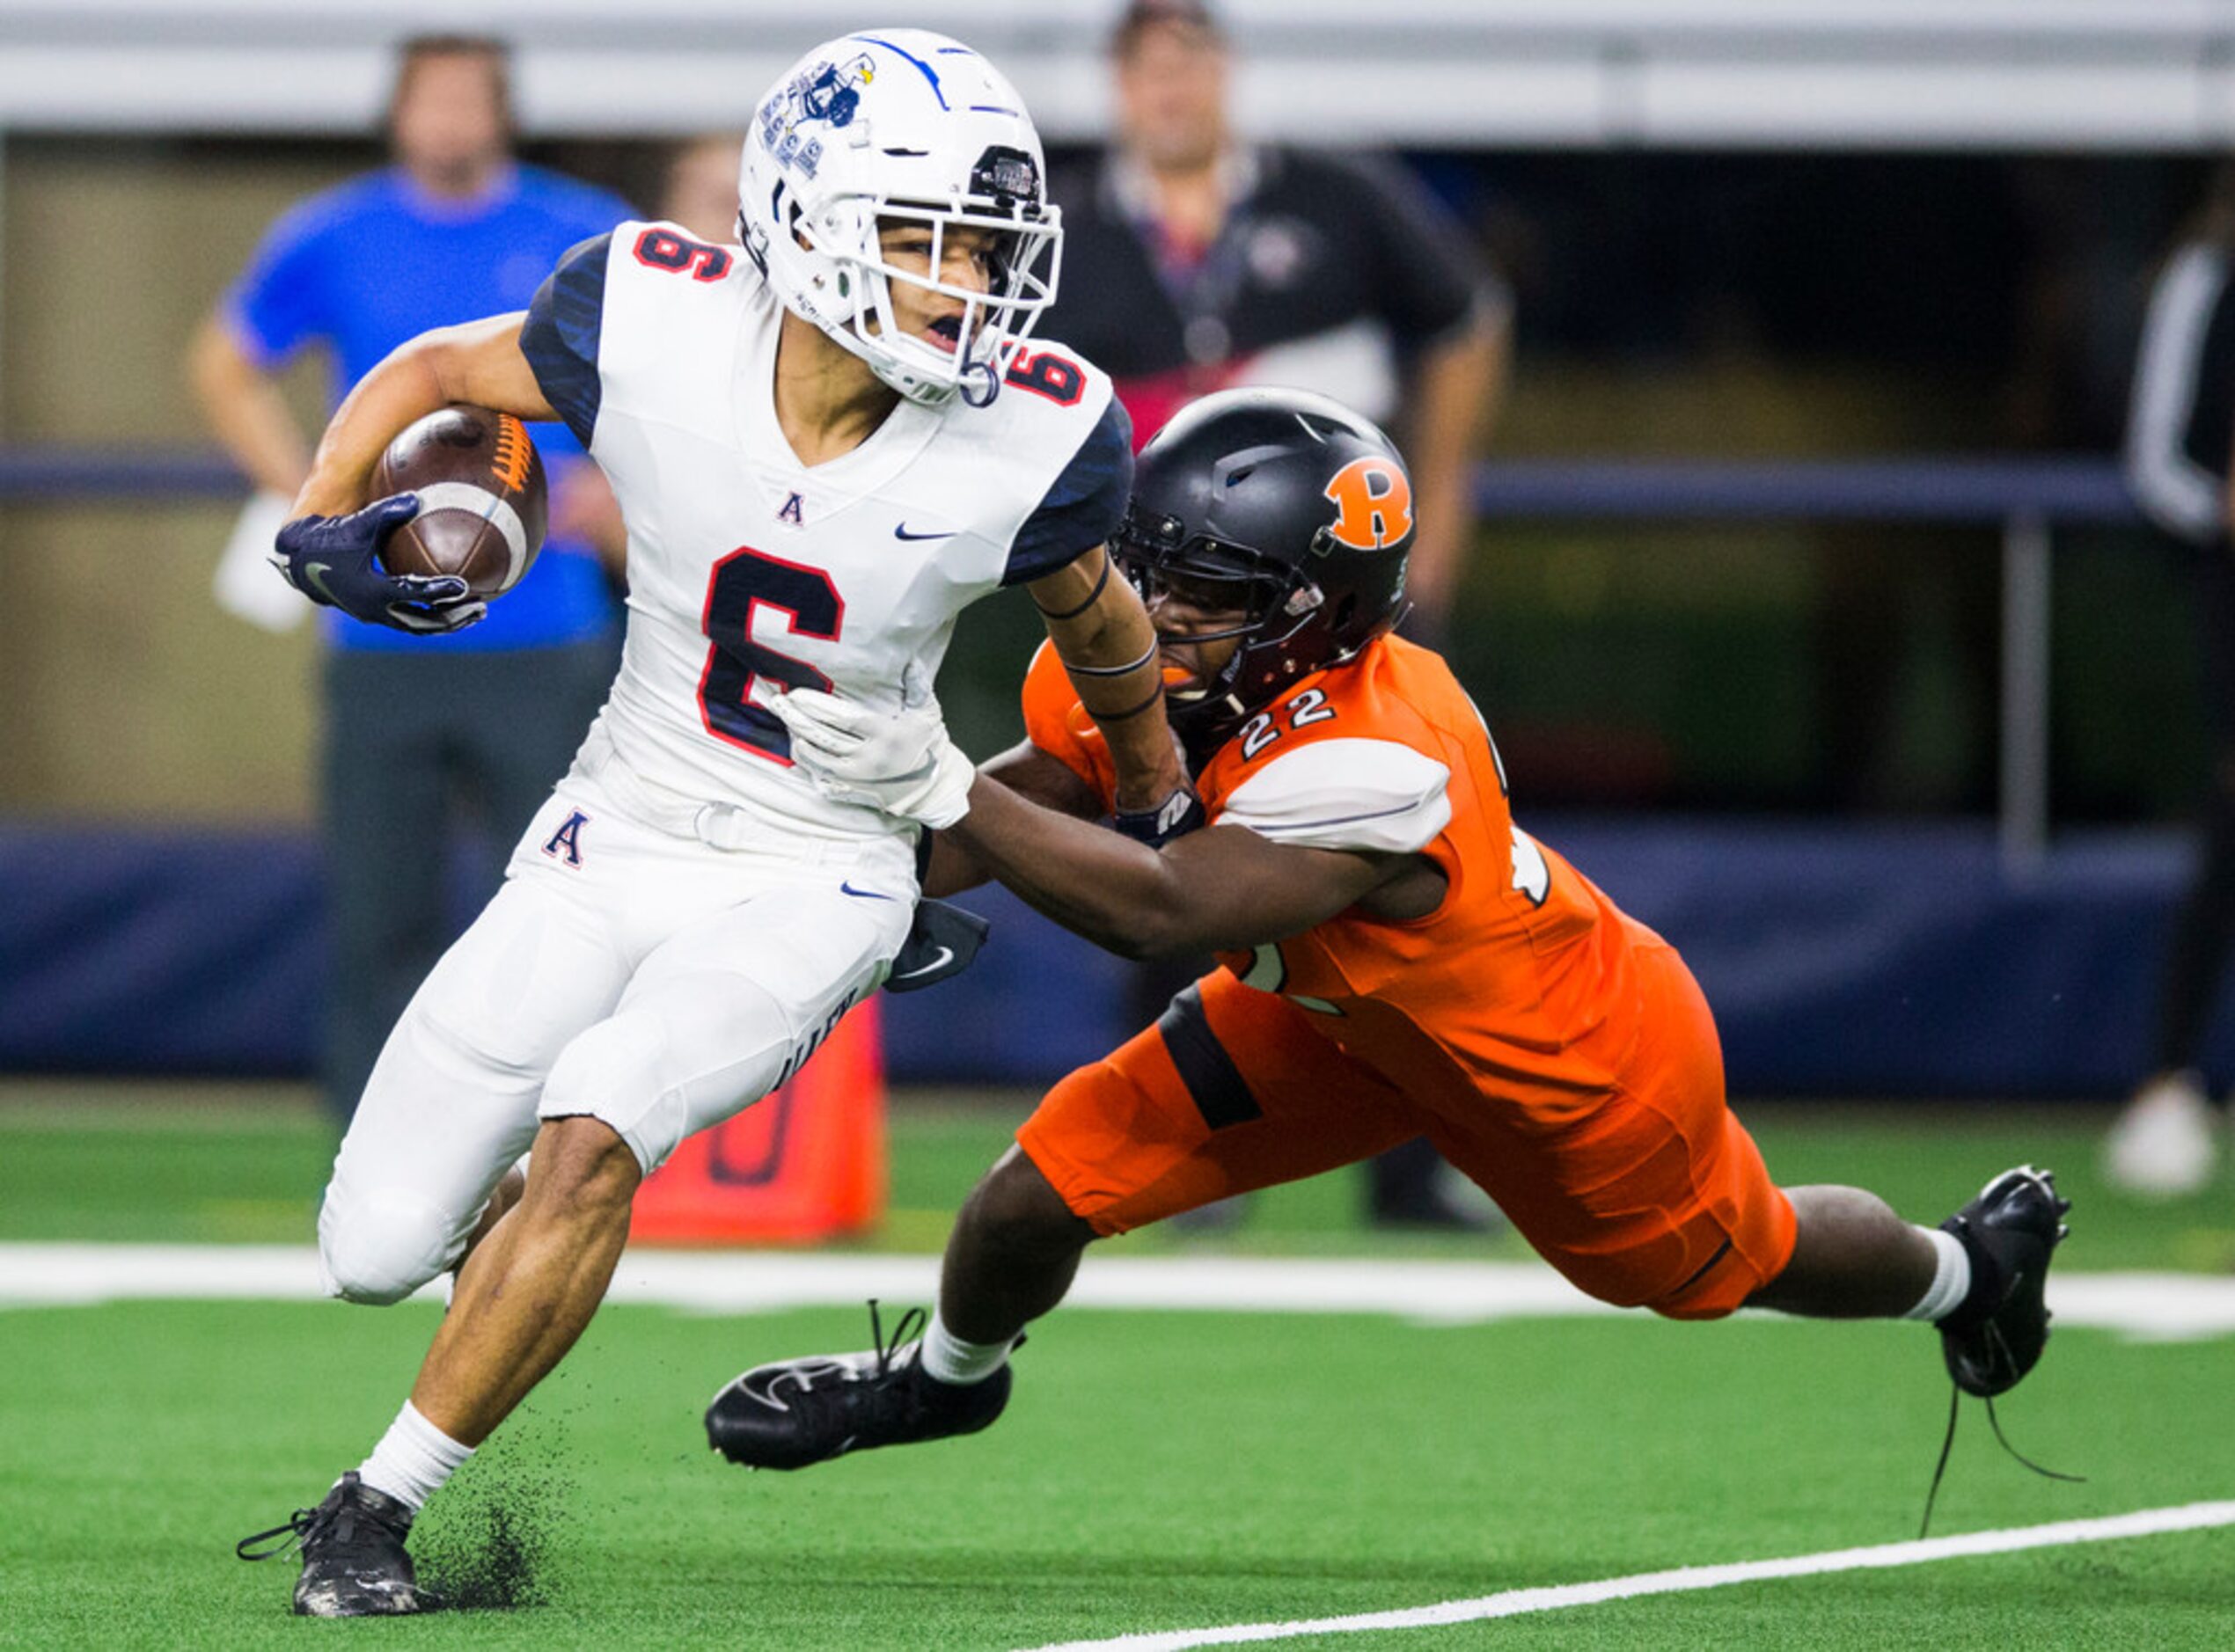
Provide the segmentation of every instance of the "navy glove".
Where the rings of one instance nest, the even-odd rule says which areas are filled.
[[[1207,816],[1203,804],[1191,790],[1183,787],[1175,790],[1156,808],[1146,810],[1116,812],[1112,818],[1113,828],[1123,835],[1156,849],[1205,825]]]
[[[288,523],[277,534],[271,560],[290,583],[318,604],[333,606],[359,620],[418,633],[450,632],[476,623],[486,614],[486,602],[469,599],[467,582],[458,576],[391,575],[378,566],[377,556],[390,533],[419,513],[418,495],[407,493],[384,498],[353,514],[339,517],[309,515]]]

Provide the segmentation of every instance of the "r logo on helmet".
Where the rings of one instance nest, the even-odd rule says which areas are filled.
[[[1403,470],[1384,457],[1367,457],[1353,460],[1333,477],[1323,492],[1339,508],[1337,519],[1326,530],[1334,540],[1358,551],[1376,550],[1403,540],[1414,527],[1410,483]]]

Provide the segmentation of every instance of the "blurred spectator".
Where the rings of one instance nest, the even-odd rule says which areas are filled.
[[[739,181],[743,135],[716,132],[677,144],[668,159],[655,217],[680,225],[694,239],[715,245],[736,245],[739,239]],[[551,528],[594,546],[620,592],[626,592],[627,530],[619,506],[609,487],[577,488],[554,502]]]
[[[2164,266],[2151,297],[2129,404],[2125,459],[2129,490],[2151,522],[2180,542],[2194,582],[2209,750],[2199,866],[2175,924],[2165,969],[2152,1074],[2136,1093],[2106,1142],[2106,1173],[2115,1184],[2146,1196],[2175,1196],[2200,1190],[2213,1174],[2221,1117],[2209,1100],[2199,1062],[2208,1019],[2235,936],[2235,559],[2231,533],[2230,451],[2235,445],[2235,284],[2230,281],[2231,248],[2235,248],[2235,196],[2224,175],[2201,219]]]
[[[1407,629],[1432,641],[1446,626],[1475,524],[1468,470],[1501,390],[1509,340],[1510,298],[1468,247],[1458,224],[1403,171],[1384,161],[1238,142],[1229,127],[1227,40],[1203,0],[1130,0],[1110,37],[1119,142],[1079,172],[1055,174],[1050,191],[1063,210],[1066,245],[1058,302],[1043,328],[1110,372],[1141,443],[1187,400],[1233,384],[1288,384],[1332,396],[1393,429],[1411,460],[1418,525],[1407,588],[1416,610]],[[1442,1225],[1462,1220],[1437,1188],[1440,1161],[1424,1141],[1374,1162],[1372,1209],[1377,1219]],[[1191,976],[1151,967],[1139,973],[1149,1015]]]
[[[1389,428],[1411,462],[1420,524],[1408,584],[1417,629],[1433,636],[1447,621],[1475,523],[1468,469],[1501,393],[1510,333],[1510,296],[1469,248],[1457,223],[1403,169],[1384,160],[1239,143],[1229,126],[1227,41],[1202,0],[1131,0],[1110,39],[1119,142],[1081,172],[1054,176],[1051,190],[1065,211],[1066,250],[1059,301],[1044,328],[1112,373],[1142,442],[1187,399],[1233,384],[1286,384],[1329,394]]]
[[[667,166],[657,216],[687,229],[693,238],[717,246],[738,244],[739,185],[743,133],[712,133],[683,142],[675,148]]]
[[[617,610],[598,561],[583,545],[554,537],[525,579],[474,628],[429,639],[354,622],[327,609],[321,788],[336,958],[323,1079],[329,1105],[346,1118],[405,1003],[456,932],[448,851],[464,805],[502,842],[521,830],[565,768],[606,691],[617,658]],[[275,376],[297,352],[316,344],[330,355],[334,400],[394,347],[426,329],[521,309],[567,249],[632,215],[627,203],[596,188],[515,162],[507,48],[482,37],[426,36],[402,45],[386,124],[393,165],[304,201],[278,221],[192,345],[188,370],[213,431],[262,493],[290,501],[309,471],[308,444],[286,408]],[[561,425],[534,427],[561,516],[577,489],[602,490],[604,481]]]

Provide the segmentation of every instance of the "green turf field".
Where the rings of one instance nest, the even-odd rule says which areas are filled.
[[[399,1644],[1017,1648],[1143,1632],[1371,1612],[1674,1568],[1798,1555],[1912,1538],[1948,1396],[1930,1333],[1910,1326],[1816,1327],[1763,1317],[1695,1327],[1635,1317],[1425,1327],[1389,1317],[1072,1310],[1035,1332],[1008,1416],[980,1438],[853,1458],[792,1476],[742,1474],[705,1452],[697,1415],[719,1380],[759,1358],[864,1344],[860,1309],[722,1316],[617,1305],[512,1424],[431,1508],[414,1542],[429,1573],[488,1606],[404,1622],[330,1626],[288,1617],[289,1564],[238,1565],[231,1539],[282,1518],[360,1457],[395,1411],[439,1310],[423,1302],[383,1312],[316,1303],[167,1301],[0,1312],[0,1645],[34,1647],[331,1645],[349,1635]],[[2235,1638],[2235,1528],[1638,1598],[1477,1623],[1277,1641],[1328,1647],[2228,1647]],[[171,1093],[156,1104],[81,1086],[0,1090],[0,1239],[301,1243],[330,1142],[309,1112],[256,1093]],[[2069,1327],[2003,1416],[2020,1447],[2089,1483],[2052,1485],[2001,1456],[1975,1411],[1959,1441],[1935,1533],[2027,1525],[2235,1496],[2235,1341],[2143,1343]],[[2003,1165],[2030,1156],[2056,1166],[2079,1207],[2062,1267],[2223,1269],[2235,1249],[2235,1195],[2151,1211],[2105,1195],[2092,1177],[2096,1115],[1762,1110],[1756,1130],[1783,1179],[1865,1181],[1919,1216],[1937,1217]],[[924,1251],[1005,1132],[1002,1112],[912,1107],[896,1118],[895,1216],[864,1248]],[[1276,1255],[1507,1256],[1511,1242],[1392,1240],[1354,1231],[1354,1184],[1340,1178],[1267,1198],[1219,1248]],[[1121,1243],[1123,1254],[1207,1257],[1213,1247],[1152,1234]]]

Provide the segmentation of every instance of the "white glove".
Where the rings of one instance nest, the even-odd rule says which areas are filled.
[[[822,794],[839,801],[865,806],[934,829],[951,825],[968,811],[967,795],[976,771],[969,758],[948,737],[939,707],[927,688],[898,713],[882,713],[820,691],[796,688],[772,697],[767,705],[790,733],[793,759]]]

